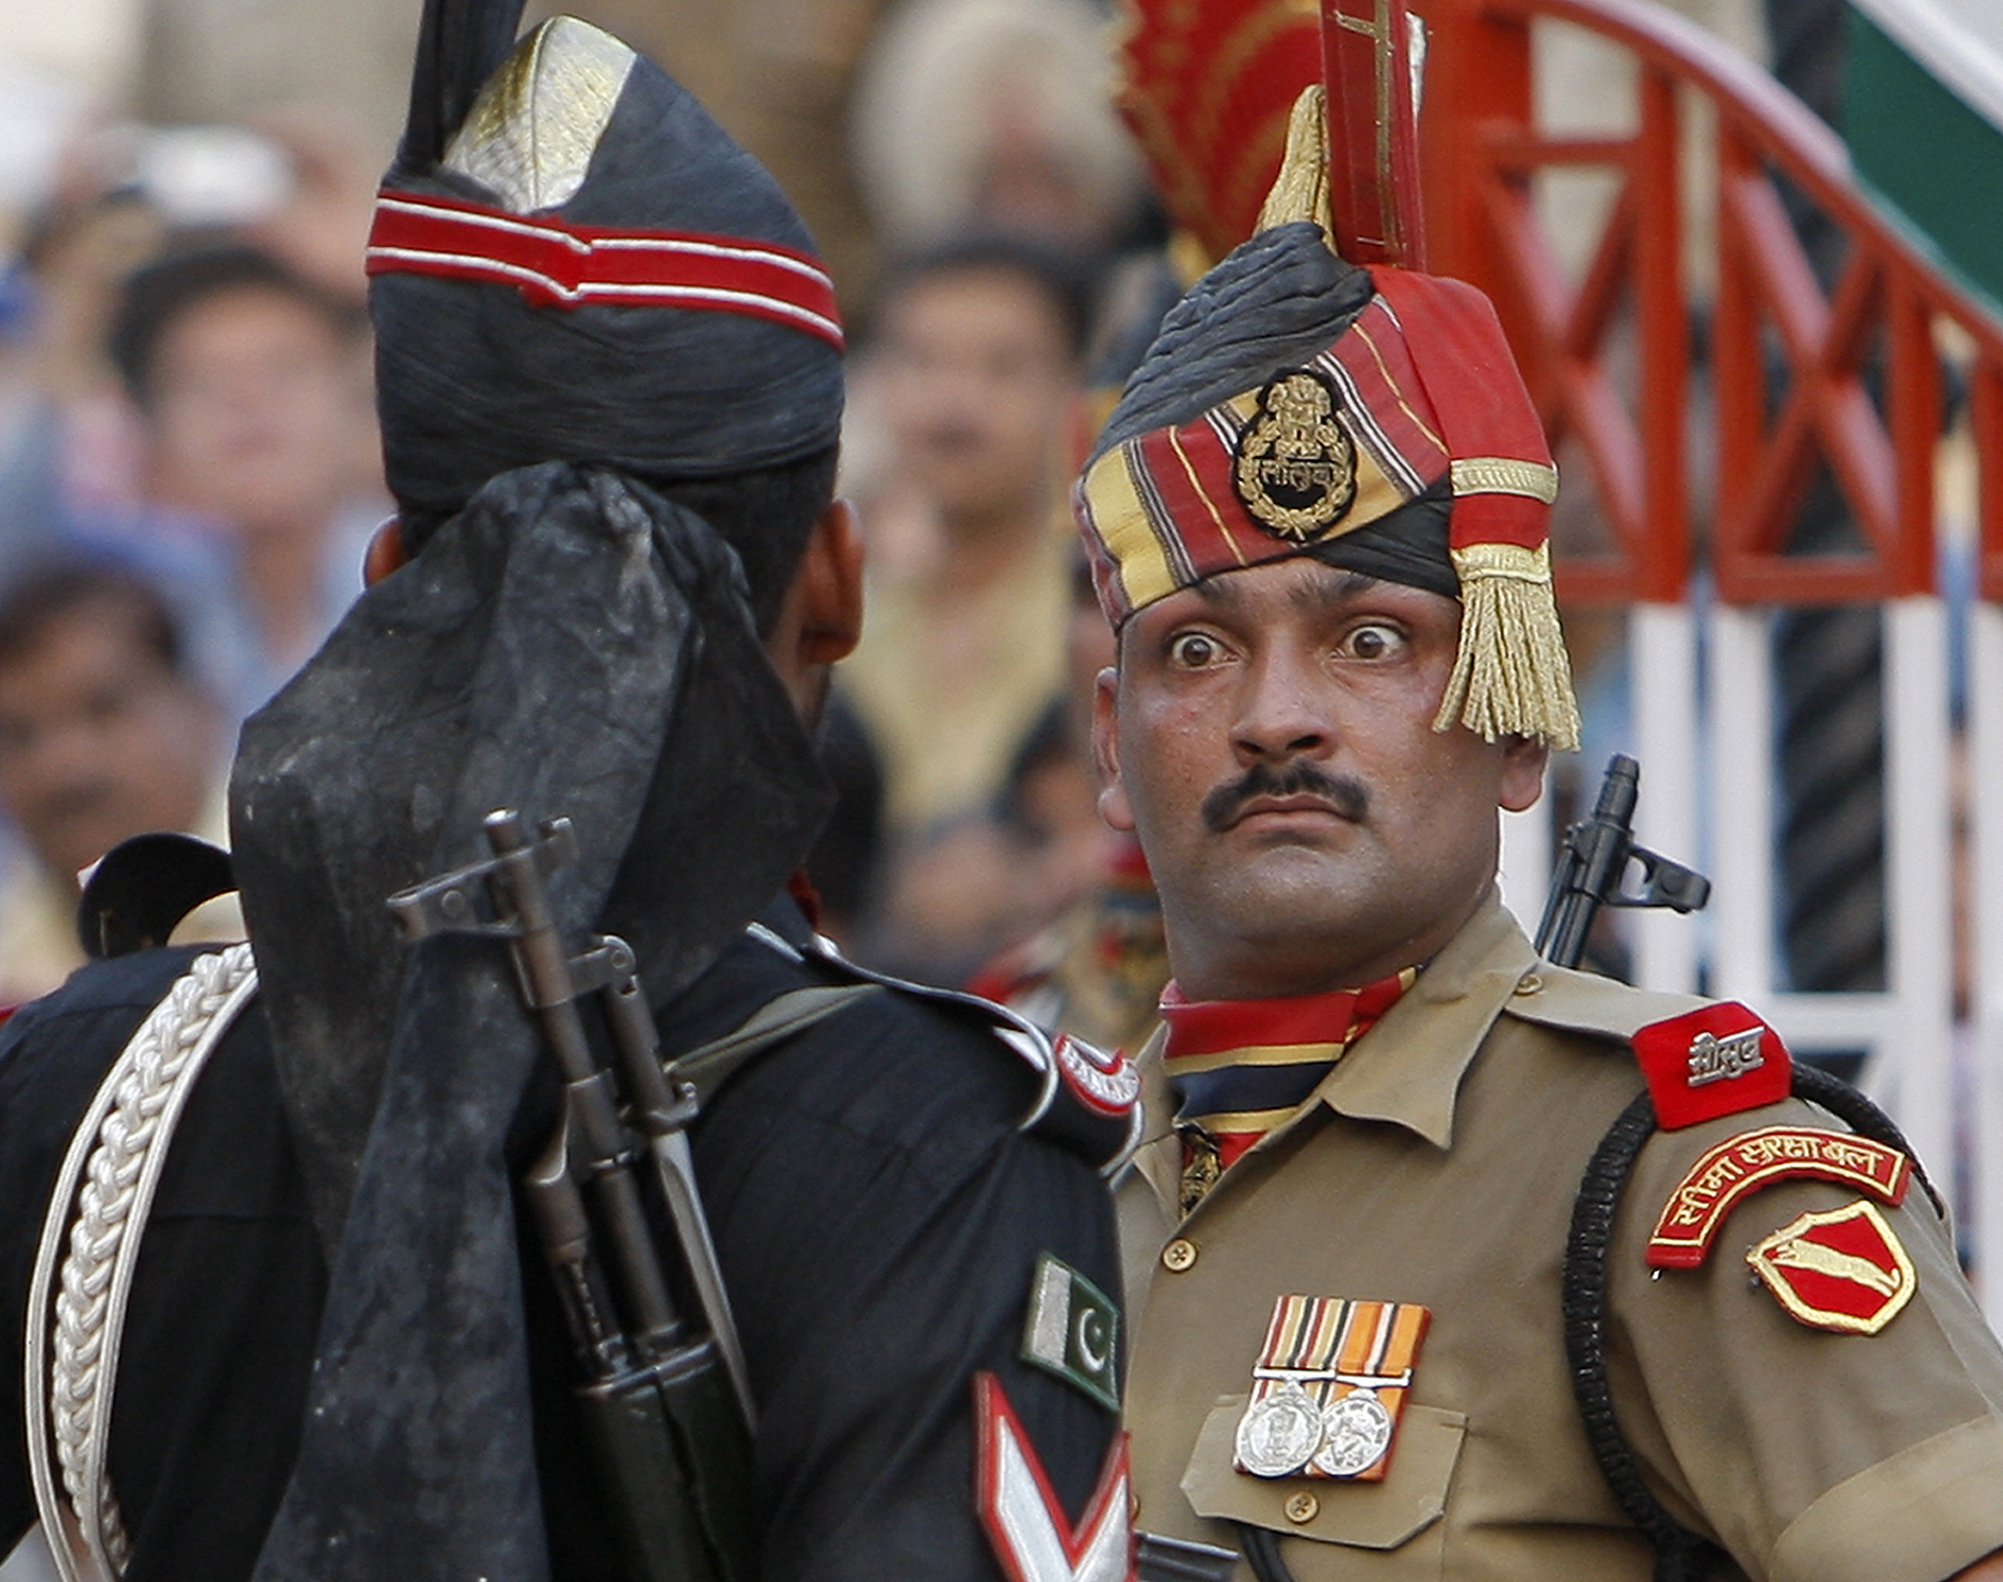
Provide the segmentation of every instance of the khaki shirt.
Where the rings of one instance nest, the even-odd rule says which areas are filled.
[[[1638,1028],[1699,1005],[1541,964],[1512,917],[1492,898],[1382,1021],[1347,1053],[1300,1111],[1233,1166],[1186,1220],[1174,1219],[1179,1154],[1157,1036],[1141,1059],[1151,1123],[1121,1201],[1134,1339],[1127,1395],[1139,1528],[1238,1548],[1237,1522],[1273,1530],[1297,1579],[1647,1582],[1653,1555],[1619,1510],[1591,1454],[1567,1378],[1559,1282],[1575,1194],[1591,1152],[1643,1083],[1625,1038]],[[1610,1375],[1617,1414],[1657,1496],[1680,1521],[1721,1542],[1737,1562],[1717,1574],[1794,1582],[1937,1582],[2003,1544],[2003,1356],[1956,1267],[1949,1238],[1917,1184],[1899,1209],[1882,1208],[1918,1270],[1918,1293],[1878,1336],[1836,1334],[1797,1322],[1749,1273],[1745,1249],[1805,1211],[1838,1209],[1860,1195],[1836,1183],[1797,1180],[1756,1192],[1733,1209],[1702,1269],[1650,1271],[1642,1255],[1658,1211],[1701,1152],[1738,1132],[1775,1124],[1835,1125],[1825,1113],[1792,1101],[1654,1137],[1644,1148],[1621,1204],[1609,1257]],[[1233,1470],[1234,1435],[1276,1298],[1289,1294],[1423,1303],[1433,1314],[1382,1483],[1255,1477]]]

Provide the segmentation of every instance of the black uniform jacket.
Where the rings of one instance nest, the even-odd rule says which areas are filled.
[[[1117,1431],[1113,1413],[1061,1380],[1018,1361],[1033,1269],[1047,1250],[1109,1292],[1119,1288],[1111,1207],[1094,1159],[1019,1124],[1042,1081],[978,1013],[891,989],[869,994],[754,1061],[716,1095],[693,1133],[697,1166],[760,1410],[755,1482],[766,1579],[995,1578],[1002,1574],[974,1510],[974,1375],[997,1374],[1073,1522],[1087,1503]],[[129,1582],[246,1578],[291,1471],[326,1277],[278,1093],[262,1019],[253,1004],[208,1063],[174,1139],[138,1266],[114,1408],[109,1472],[136,1547]],[[169,949],[87,966],[60,991],[18,1012],[0,1035],[0,1445],[0,1556],[35,1520],[22,1424],[22,1321],[38,1235],[67,1141],[111,1061],[195,952]],[[618,1577],[591,1500],[588,1461],[569,1414],[570,1356],[546,1276],[524,1242],[539,1458],[556,1578]],[[752,931],[661,1018],[670,1054],[727,1033],[779,992],[828,979],[825,963],[798,958]],[[784,901],[764,921],[796,946],[810,937],[799,911]]]

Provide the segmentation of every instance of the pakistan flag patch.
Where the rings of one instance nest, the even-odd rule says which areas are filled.
[[[1120,1314],[1116,1305],[1088,1279],[1046,1252],[1041,1257],[1033,1276],[1022,1353],[1023,1360],[1062,1379],[1111,1410],[1118,1411],[1116,1355]]]

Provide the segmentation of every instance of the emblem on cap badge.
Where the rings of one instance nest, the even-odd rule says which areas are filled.
[[[1324,535],[1348,510],[1355,497],[1356,454],[1354,442],[1337,415],[1335,393],[1328,380],[1311,370],[1297,369],[1272,380],[1260,393],[1257,412],[1239,437],[1233,468],[1234,490],[1256,522],[1280,538],[1304,544]]]

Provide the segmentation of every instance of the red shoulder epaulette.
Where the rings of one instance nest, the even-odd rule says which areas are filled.
[[[1778,1034],[1749,1009],[1736,1002],[1720,1002],[1641,1028],[1631,1041],[1648,1085],[1661,1129],[1675,1130],[1775,1103],[1788,1097],[1792,1087],[1791,1059]]]

